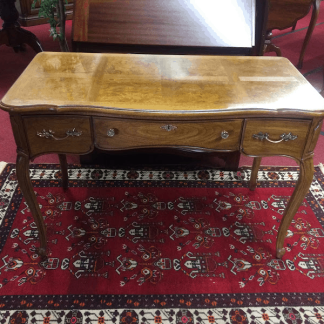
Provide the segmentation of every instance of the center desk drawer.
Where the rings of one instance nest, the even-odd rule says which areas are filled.
[[[257,156],[260,155],[266,156],[273,155],[284,155],[299,158],[302,156],[305,146],[311,122],[307,120],[265,119],[252,119],[246,121],[244,129],[243,148],[244,153]]]
[[[39,116],[37,117],[24,117],[23,119],[31,157],[43,153],[48,153],[53,152],[60,153],[83,154],[89,152],[92,147],[92,138],[90,125],[90,117],[54,116]]]
[[[170,122],[148,121],[126,120],[122,120],[106,118],[94,118],[94,122],[95,142],[97,147],[103,149],[125,149],[151,147],[174,146],[187,146],[211,149],[228,150],[238,150],[239,146],[242,126],[242,120],[233,120],[210,122],[201,121],[189,122],[178,122],[174,121]]]

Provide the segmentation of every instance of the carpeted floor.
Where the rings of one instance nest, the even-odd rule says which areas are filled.
[[[324,1],[321,5],[321,11],[311,40],[306,52],[303,69],[301,71],[314,86],[317,90],[321,90],[323,81],[324,43],[322,35],[324,19]],[[0,46],[0,53],[1,57],[0,64],[0,98],[2,97],[32,59],[35,54],[29,47],[26,53],[15,54],[10,47]],[[283,55],[289,59],[296,65],[302,44],[310,18],[311,11],[306,17],[298,22],[294,33],[290,29],[282,31],[275,31],[273,42],[281,47]],[[1,126],[0,131],[0,148],[1,146],[0,161],[14,162],[16,157],[16,149],[7,113],[0,111]],[[28,28],[31,31],[38,37],[45,51],[59,51],[59,47],[58,42],[54,42],[49,36],[49,25],[41,25]],[[297,164],[293,160],[282,157],[263,158],[263,165],[295,166]],[[317,165],[324,160],[324,136],[322,135],[315,150],[314,164]],[[55,155],[46,155],[35,159],[34,163],[58,163],[58,157]],[[252,159],[242,156],[240,165],[252,165]],[[67,36],[70,43],[72,21],[67,21]],[[71,156],[68,159],[70,163],[78,163],[79,158]]]
[[[259,172],[258,188],[253,192],[248,189],[249,169],[241,169],[237,172],[224,172],[217,170],[153,169],[131,170],[111,170],[71,165],[69,169],[69,190],[61,190],[59,165],[32,165],[31,177],[47,227],[49,259],[42,264],[34,248],[38,245],[37,230],[17,184],[14,164],[8,164],[0,177],[0,216],[2,220],[0,227],[0,312],[3,323],[62,323],[215,323],[323,323],[324,306],[324,176],[317,167],[311,188],[288,231],[285,243],[286,253],[282,260],[274,258],[276,234],[283,211],[295,185],[298,172],[296,168],[262,168]]]

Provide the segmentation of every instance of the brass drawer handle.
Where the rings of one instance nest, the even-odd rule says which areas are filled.
[[[159,128],[166,130],[167,131],[172,131],[176,129],[177,129],[177,127],[173,125],[164,125]]]
[[[297,135],[293,135],[291,132],[287,134],[285,133],[284,133],[281,135],[280,136],[281,139],[279,140],[273,140],[269,139],[269,135],[268,133],[264,133],[260,132],[257,134],[253,134],[252,137],[259,140],[264,141],[262,140],[267,140],[268,142],[275,143],[275,144],[284,141],[294,140],[297,139],[298,136]]]
[[[74,128],[71,130],[67,130],[66,132],[66,136],[61,138],[56,137],[54,136],[55,132],[49,129],[47,132],[44,128],[42,131],[43,132],[37,132],[37,136],[48,139],[48,138],[52,138],[55,140],[63,140],[69,137],[76,137],[81,136],[82,132],[83,131],[78,131]]]
[[[113,129],[109,129],[107,132],[107,136],[110,137],[114,137],[116,134],[115,129],[111,128]]]
[[[227,131],[223,130],[221,133],[221,138],[223,139],[227,139],[229,137],[229,133]]]

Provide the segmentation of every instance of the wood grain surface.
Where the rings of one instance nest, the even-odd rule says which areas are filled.
[[[90,118],[76,116],[72,117],[60,116],[44,116],[40,117],[26,117],[23,119],[31,158],[41,153],[49,153],[54,152],[59,153],[82,154],[88,153],[92,147],[92,137],[90,125]],[[54,137],[40,137],[38,134],[44,131],[48,132],[52,131]],[[80,136],[67,136],[67,131],[74,130],[81,133]]]
[[[290,109],[307,113],[319,111],[324,111],[323,99],[317,92],[286,58],[268,57],[193,56],[179,56],[116,54],[54,53],[45,52],[37,55],[22,75],[3,98],[1,104],[2,109],[17,111],[21,109],[26,112],[41,109],[43,112],[46,106],[49,111],[56,109],[63,111],[87,111],[92,107],[108,109],[112,112],[130,114],[136,112],[178,113],[186,115],[208,112],[208,115],[222,111],[226,113],[233,113],[240,111],[244,114],[248,111],[282,111]]]
[[[293,120],[268,119],[255,119],[246,121],[244,129],[244,135],[242,148],[244,153],[253,155],[253,152],[258,152],[258,155],[263,156],[285,155],[299,159],[302,157],[305,147],[306,141],[311,123],[311,121],[303,120]],[[254,137],[254,135],[259,133],[268,134],[271,141],[281,141],[281,134],[287,134],[291,133],[293,136],[297,136],[297,138],[293,140],[284,140],[279,143],[273,143],[266,140],[261,140]]]
[[[254,0],[229,0],[225,2],[221,0],[162,0],[120,0],[114,1],[92,0],[79,0],[76,6],[76,11],[74,16],[73,41],[86,41],[90,43],[137,44],[145,45],[210,46],[251,47],[253,40],[253,33],[255,10]],[[240,37],[236,37],[239,32]]]
[[[217,150],[234,151],[239,149],[243,120],[239,120],[204,122],[190,122],[162,121],[159,122],[149,121],[120,120],[104,118],[94,118],[95,142],[97,147],[101,149],[123,149],[153,147],[166,147],[170,146],[175,147],[196,147]],[[115,135],[112,137],[107,136],[107,130],[114,130]],[[227,132],[228,138],[222,138],[221,135],[223,131]]]
[[[315,0],[269,0],[269,10],[267,26],[267,30],[279,29],[280,30],[291,27],[300,19],[307,15],[311,7]]]

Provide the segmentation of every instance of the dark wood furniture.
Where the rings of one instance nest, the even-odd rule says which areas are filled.
[[[0,18],[4,21],[2,27],[0,31],[0,45],[6,45],[12,47],[17,52],[25,49],[25,44],[31,46],[37,53],[43,51],[42,47],[39,41],[35,35],[29,31],[25,30],[20,27],[18,20],[19,15],[17,10],[15,6],[15,0],[0,0]]]
[[[225,3],[218,1],[195,0],[191,1],[183,0],[125,0],[111,1],[79,0],[74,4],[72,42],[74,51],[81,52],[100,52],[174,54],[214,54],[259,55],[263,54],[263,48],[267,15],[267,6],[268,0],[256,0],[256,16],[253,16],[247,5],[252,0],[244,0],[247,4],[239,6],[236,1],[229,0]],[[254,22],[255,33],[245,27]],[[255,35],[255,46],[251,46],[254,33]]]
[[[30,8],[32,7],[33,0],[17,0],[17,7],[19,14],[19,21],[22,26],[26,27],[43,24],[48,23],[48,20],[42,17],[39,17],[38,14],[39,10],[40,2],[37,2],[35,7],[34,9]],[[67,4],[65,4],[66,9],[67,19],[72,19],[73,7],[73,0],[67,0]]]
[[[280,48],[274,45],[271,41],[272,35],[272,31],[275,29],[282,30],[291,27],[295,28],[297,21],[301,19],[306,16],[311,8],[313,7],[312,15],[305,39],[303,43],[299,59],[297,66],[300,70],[302,68],[305,52],[316,24],[317,19],[319,12],[320,4],[321,0],[269,0],[269,9],[267,27],[267,33],[265,43],[265,52],[270,52],[274,51],[279,56],[281,56],[281,52]]]
[[[44,52],[38,54],[1,101],[0,107],[9,113],[17,147],[17,176],[19,184],[37,225],[40,242],[39,254],[45,257],[47,243],[45,226],[29,176],[29,160],[37,156],[53,152],[59,154],[62,171],[64,189],[68,187],[68,178],[65,154],[87,154],[96,147],[109,151],[120,151],[132,149],[176,148],[194,152],[237,151],[255,157],[249,187],[254,190],[257,184],[257,171],[263,156],[283,155],[296,160],[300,166],[300,175],[294,191],[282,218],[277,238],[277,257],[281,258],[285,251],[283,246],[288,227],[308,191],[313,178],[313,153],[321,128],[324,112],[324,100],[287,59],[274,57],[179,56],[115,54],[55,53]]]

